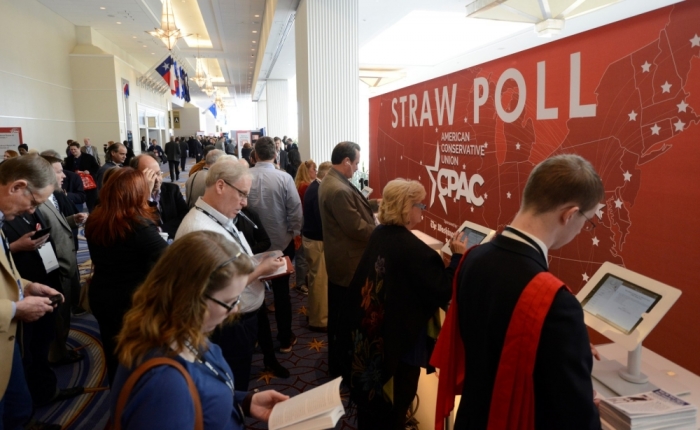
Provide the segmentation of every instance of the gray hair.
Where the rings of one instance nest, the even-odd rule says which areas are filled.
[[[205,163],[208,167],[209,166],[213,165],[219,158],[220,157],[225,154],[222,150],[215,149],[208,152],[205,158]]]
[[[43,156],[47,156],[57,158],[62,161],[62,157],[61,156],[57,151],[50,149],[48,150],[42,151],[40,155]]]
[[[205,185],[207,189],[212,186],[219,180],[223,180],[231,184],[236,182],[243,177],[250,177],[249,168],[241,164],[236,159],[232,160],[224,159],[217,162],[210,168],[207,175]]]
[[[52,165],[38,154],[27,154],[27,155],[6,160],[0,164],[0,184],[6,185],[18,180],[25,180],[28,184],[28,188],[38,190],[43,189],[56,183],[56,177]]]

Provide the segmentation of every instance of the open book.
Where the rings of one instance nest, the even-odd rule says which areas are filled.
[[[269,430],[320,430],[334,428],[340,418],[344,415],[345,411],[341,401],[339,388],[342,378],[338,377],[334,380],[284,401],[275,405],[271,413],[268,423]]]
[[[294,268],[289,257],[284,256],[285,264],[272,273],[267,275],[261,276],[258,279],[262,281],[270,280],[278,277],[288,275],[294,272]],[[269,258],[278,258],[283,256],[282,251],[277,250],[275,251],[268,251],[261,253],[252,256],[255,266],[259,265],[264,259]]]

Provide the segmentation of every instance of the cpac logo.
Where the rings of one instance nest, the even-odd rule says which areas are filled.
[[[447,211],[445,196],[452,198],[457,201],[464,197],[466,198],[467,202],[477,206],[482,206],[484,202],[484,198],[476,195],[474,189],[476,183],[480,186],[484,185],[484,180],[482,176],[478,174],[474,174],[468,180],[465,172],[459,172],[449,169],[439,169],[440,155],[439,148],[436,148],[436,157],[434,166],[425,166],[431,179],[432,185],[430,203],[431,208],[435,199],[435,195],[436,187],[439,191],[439,198],[446,215]],[[453,192],[456,194],[453,198]]]

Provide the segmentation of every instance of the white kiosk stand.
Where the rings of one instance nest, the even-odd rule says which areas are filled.
[[[462,233],[460,240],[467,238],[467,249],[468,249],[476,245],[488,242],[495,236],[496,232],[490,228],[479,225],[469,221],[464,221],[458,230]],[[452,253],[449,247],[449,243],[446,243],[441,250],[444,255],[452,256]]]
[[[584,320],[587,325],[613,341],[628,351],[627,366],[615,360],[594,363],[593,377],[618,395],[623,396],[650,391],[658,388],[649,382],[647,375],[641,373],[641,360],[642,342],[674,304],[681,294],[679,290],[609,262],[605,262],[577,295],[584,311]],[[654,378],[663,390],[676,395],[688,393],[688,389],[659,371]]]

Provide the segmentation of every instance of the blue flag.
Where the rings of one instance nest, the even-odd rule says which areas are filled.
[[[160,65],[156,67],[156,71],[160,74],[171,89],[174,89],[171,85],[172,81],[171,80],[171,70],[173,63],[172,57],[168,56]]]
[[[208,109],[213,115],[215,119],[217,117],[217,113],[216,104],[212,104]]]
[[[190,93],[188,77],[187,73],[183,70],[181,72],[181,76],[183,80],[183,84],[184,98],[186,102],[190,102],[191,101],[190,97]]]

